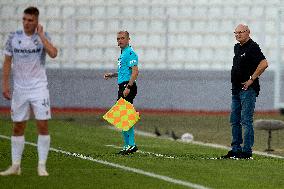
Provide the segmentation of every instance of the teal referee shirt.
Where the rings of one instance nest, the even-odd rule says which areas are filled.
[[[132,67],[138,65],[138,57],[136,53],[134,51],[131,46],[128,45],[128,46],[123,49],[117,63],[118,63],[118,81],[117,79],[118,84],[120,84],[126,81],[129,81],[131,77],[132,73]]]

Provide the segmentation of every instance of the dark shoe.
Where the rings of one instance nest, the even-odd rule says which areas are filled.
[[[125,154],[131,154],[137,151],[138,149],[136,145],[132,146],[129,146],[126,150]]]
[[[122,147],[124,148],[120,150],[117,154],[122,155],[124,155],[126,152],[128,147]]]
[[[220,159],[225,159],[236,158],[240,158],[241,154],[240,152],[235,152],[231,150],[232,151],[230,151],[225,155],[220,157]]]
[[[242,152],[240,158],[241,159],[248,159],[249,160],[250,159],[254,159],[252,157],[252,153],[244,152]]]

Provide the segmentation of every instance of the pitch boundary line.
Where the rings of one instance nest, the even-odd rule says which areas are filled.
[[[189,142],[178,139],[176,141],[184,143],[188,143],[203,146],[210,147],[220,149],[231,150],[231,148],[230,147],[218,144],[211,143],[207,143],[199,141],[191,141]],[[148,132],[137,130],[135,130],[135,133],[138,135],[148,137],[164,139],[169,140],[175,140],[170,137],[157,137],[155,134]],[[284,159],[284,157],[279,155],[270,154],[266,152],[254,151],[253,150],[253,154],[255,154],[268,157],[276,158],[280,159]],[[120,131],[120,130],[112,126],[106,125],[109,129],[113,130]]]
[[[137,152],[139,153],[151,155],[158,157],[160,157],[168,159],[178,159],[177,157],[165,155],[164,154],[160,154],[152,152],[138,150]],[[104,146],[116,148],[116,149],[120,149],[122,148],[116,145],[111,144],[107,145]]]
[[[231,149],[230,147],[218,144],[211,143],[207,143],[199,141],[192,141],[188,142],[178,139],[177,142],[189,143],[202,146],[211,147],[221,149],[229,150]],[[270,154],[265,152],[255,151],[253,151],[253,154],[261,155],[262,156],[271,157],[275,158],[284,159],[284,157],[279,155]],[[135,130],[135,133],[138,135],[149,137],[153,137],[158,138],[157,136],[151,133],[146,132],[137,130]],[[160,139],[164,139],[173,140],[172,138],[168,137],[163,137]]]
[[[83,155],[83,154],[69,152],[67,151],[54,148],[51,147],[50,150],[51,151],[58,153],[64,154],[70,156],[76,157],[81,159],[90,161],[94,162],[113,167],[121,169],[127,171],[132,172],[150,177],[158,179],[175,184],[181,185],[196,189],[210,189],[210,188],[197,184],[185,181],[172,178],[167,176],[161,175],[154,173],[135,168],[129,167],[122,165],[106,161],[97,159],[95,159],[92,157]],[[0,135],[0,138],[11,140],[11,138],[7,136],[3,135]],[[26,144],[37,147],[37,144],[30,142],[25,142],[25,144]]]

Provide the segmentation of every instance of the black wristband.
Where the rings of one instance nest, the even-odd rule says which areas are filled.
[[[132,86],[128,85],[126,87],[127,89],[131,89]]]

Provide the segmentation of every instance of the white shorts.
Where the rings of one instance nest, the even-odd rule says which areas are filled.
[[[28,120],[30,117],[30,111],[32,110],[36,120],[47,120],[51,118],[51,111],[50,104],[49,93],[48,89],[44,88],[45,89],[40,89],[29,91],[14,91],[12,96],[11,109],[11,117],[14,123],[15,122],[19,122]]]

